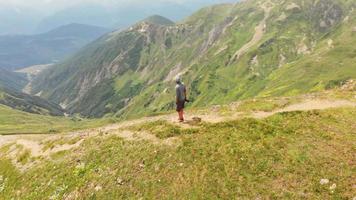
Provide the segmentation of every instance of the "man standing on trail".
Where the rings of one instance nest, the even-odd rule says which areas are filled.
[[[175,86],[176,92],[176,111],[178,112],[179,118],[179,122],[184,122],[184,112],[185,102],[187,101],[186,94],[186,88],[184,84],[182,83],[181,78],[182,77],[178,76],[176,78],[176,88]]]

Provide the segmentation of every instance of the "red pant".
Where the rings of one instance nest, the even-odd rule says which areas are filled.
[[[184,121],[184,112],[182,108],[179,112],[178,110],[179,119],[180,121]]]

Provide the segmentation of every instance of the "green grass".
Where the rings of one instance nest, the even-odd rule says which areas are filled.
[[[53,156],[56,160],[43,162],[23,174],[19,173],[5,157],[0,157],[0,175],[7,179],[5,190],[0,195],[5,199],[47,199],[54,196],[60,199],[77,195],[84,199],[244,199],[352,199],[354,195],[353,185],[355,168],[352,164],[354,155],[356,108],[346,108],[320,111],[281,113],[262,120],[248,119],[201,126],[195,133],[178,133],[183,143],[178,147],[162,146],[143,141],[125,141],[115,136],[87,139],[80,148]],[[176,127],[165,126],[161,121],[151,125],[147,127],[155,132],[163,128],[165,132],[176,132]],[[324,178],[329,179],[330,183],[324,186],[319,183]],[[329,187],[334,183],[338,186],[331,191]],[[163,137],[177,136],[175,133]]]
[[[115,120],[111,119],[103,119],[91,120],[71,118],[58,117],[54,117],[41,115],[32,114],[12,109],[8,107],[0,105],[0,134],[40,134],[55,133],[64,132],[97,127],[107,124],[115,122]]]
[[[145,131],[146,131],[152,134],[161,139],[164,139],[177,136],[188,134],[193,134],[198,131],[197,130],[196,128],[192,129],[182,129],[178,126],[170,123],[166,121],[154,121],[156,122],[152,122],[146,123],[142,125],[137,125],[129,128],[131,129],[131,130],[140,132]]]
[[[44,145],[42,149],[43,151],[47,151],[48,149],[52,149],[58,145],[59,146],[67,144],[71,145],[75,144],[81,139],[79,135],[78,137],[74,137],[60,138],[56,140],[49,140],[42,143],[42,145]]]
[[[269,112],[274,111],[274,110],[283,108],[289,105],[294,101],[298,101],[294,99],[260,99],[262,98],[258,99],[248,100],[242,102],[239,106],[238,105],[237,111],[243,112],[247,112],[260,111]]]
[[[32,153],[28,150],[24,150],[16,157],[18,157],[17,162],[18,162],[24,165],[25,164],[29,161],[31,154]]]

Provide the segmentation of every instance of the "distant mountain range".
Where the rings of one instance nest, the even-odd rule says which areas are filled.
[[[70,22],[94,25],[119,29],[123,29],[142,19],[155,14],[161,15],[171,19],[174,21],[183,19],[188,16],[197,9],[196,6],[187,4],[180,4],[172,2],[165,2],[153,1],[148,3],[146,2],[139,2],[133,1],[129,3],[114,5],[110,7],[106,7],[102,5],[88,3],[84,5],[81,4],[76,6],[65,9],[43,19],[39,24],[37,30],[39,32],[49,31],[55,27],[63,25]],[[199,1],[200,7],[209,3],[207,2]]]
[[[0,35],[11,34],[36,34],[46,32],[61,26],[73,23],[85,24],[109,28],[110,29],[123,29],[136,22],[148,16],[156,14],[162,15],[175,21],[180,20],[188,16],[196,10],[206,5],[227,2],[235,2],[239,0],[191,0],[193,1],[184,0],[177,3],[173,1],[149,1],[132,0],[124,2],[118,1],[113,1],[109,4],[101,3],[97,3],[85,1],[75,4],[73,1],[63,8],[56,8],[57,1],[55,1],[37,6],[35,5],[26,7],[4,2],[0,2]]]
[[[162,23],[162,17],[153,17],[160,20],[145,20],[124,30],[110,33],[92,43],[72,57],[45,71],[33,81],[32,95],[41,92],[41,97],[65,106],[70,113],[78,113],[90,117],[99,117],[109,114],[119,116],[141,115],[170,110],[174,108],[174,76],[181,74],[189,90],[189,97],[192,101],[191,106],[198,107],[226,103],[247,98],[297,94],[329,88],[338,83],[356,77],[356,56],[355,52],[356,40],[356,4],[352,1],[314,0],[310,1],[300,0],[286,0],[281,2],[269,1],[244,1],[238,4],[222,4],[202,9],[178,24]]]
[[[69,24],[50,31],[43,34],[33,35],[14,35],[0,36],[0,69],[15,70],[33,65],[53,63],[70,55],[78,50],[90,42],[96,39],[103,34],[109,31],[108,29],[100,27],[80,24]]]

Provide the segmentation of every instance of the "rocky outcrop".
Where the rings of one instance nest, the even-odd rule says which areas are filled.
[[[335,25],[342,21],[343,17],[343,11],[341,7],[335,2],[331,0],[322,0],[318,1],[312,6],[311,11],[311,16],[313,21],[314,19],[316,27],[319,31],[324,32],[328,30]]]
[[[291,3],[286,6],[286,10],[289,11],[297,11],[301,9],[299,5],[293,2]]]
[[[214,27],[209,33],[209,35],[207,39],[202,45],[200,49],[200,53],[201,55],[214,45],[220,37],[233,23],[236,19],[237,18],[229,17],[228,17],[220,24]]]

